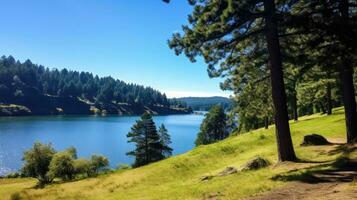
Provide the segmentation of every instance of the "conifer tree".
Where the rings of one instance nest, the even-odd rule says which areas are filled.
[[[175,50],[176,54],[184,53],[190,60],[194,62],[197,56],[202,56],[208,65],[209,72],[213,76],[225,76],[224,72],[226,72],[240,65],[240,55],[254,51],[255,47],[256,41],[262,38],[267,47],[266,53],[268,58],[267,63],[269,67],[272,91],[272,99],[274,107],[279,160],[282,161],[291,161],[296,160],[292,142],[288,120],[288,115],[285,88],[283,77],[282,59],[280,49],[278,27],[278,15],[282,15],[290,10],[290,8],[296,1],[292,0],[278,1],[276,5],[274,0],[242,1],[234,0],[192,0],[188,1],[194,6],[194,12],[188,17],[189,25],[183,26],[183,35],[179,33],[175,33],[169,42],[169,46]],[[221,67],[216,69],[217,64]]]
[[[320,57],[321,64],[326,66],[331,71],[338,70],[341,84],[342,94],[345,111],[345,116],[347,135],[347,141],[352,142],[357,139],[357,116],[355,96],[355,89],[353,85],[353,65],[356,65],[356,60],[357,40],[355,36],[357,33],[357,22],[356,1],[344,0],[329,1],[311,0],[308,1],[304,0],[298,2],[293,16],[290,21],[290,22],[298,32],[309,36],[309,41],[306,43],[310,44],[311,48],[324,52],[318,56]]]
[[[168,132],[168,131],[164,125],[165,124],[161,124],[158,131],[160,137],[160,141],[163,149],[162,150],[162,155],[164,155],[164,157],[170,157],[172,154],[173,149],[170,146],[171,142],[171,138]]]
[[[164,155],[162,154],[163,146],[161,142],[161,139],[156,129],[156,127],[151,115],[146,111],[137,122],[133,126],[127,136],[129,138],[128,142],[132,142],[135,143],[135,149],[126,154],[135,157],[135,161],[133,165],[135,167],[146,165],[150,163],[158,161],[164,158]]]

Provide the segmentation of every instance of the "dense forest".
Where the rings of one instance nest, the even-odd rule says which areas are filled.
[[[64,69],[60,70],[47,68],[41,65],[33,64],[29,59],[22,63],[16,60],[11,56],[2,56],[0,60],[0,101],[4,104],[14,104],[20,106],[2,106],[3,115],[11,115],[14,110],[20,114],[90,114],[96,112],[115,114],[142,114],[145,109],[160,114],[181,113],[190,112],[181,106],[181,110],[169,108],[178,106],[171,105],[166,95],[150,87],[146,87],[139,85],[126,83],[120,80],[116,80],[110,76],[101,78],[88,72],[80,72]]]
[[[192,110],[201,111],[207,111],[211,108],[216,105],[218,105],[222,106],[224,110],[230,110],[232,107],[233,102],[228,98],[224,97],[216,96],[212,96],[214,97],[187,97],[175,98],[170,101],[172,101],[177,100],[175,101],[184,103],[183,106],[186,106],[192,108]]]

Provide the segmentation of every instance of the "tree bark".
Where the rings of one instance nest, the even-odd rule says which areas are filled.
[[[331,84],[328,80],[326,88],[327,92],[326,90],[327,96],[327,115],[331,115],[332,113],[332,102],[331,98],[332,100],[331,95]],[[330,72],[327,73],[327,77],[330,81],[331,76]]]
[[[286,98],[285,87],[283,77],[282,62],[277,28],[277,24],[276,20],[274,16],[275,12],[275,5],[274,0],[264,0],[264,6],[266,14],[265,20],[266,26],[266,37],[269,55],[269,64],[271,76],[272,93],[272,97],[275,110],[275,116],[276,134],[278,150],[278,155],[279,161],[292,161],[296,160],[295,154],[291,137],[289,123]]]
[[[341,57],[340,73],[340,77],[342,85],[342,93],[344,105],[347,135],[347,143],[351,143],[357,139],[357,117],[355,97],[355,92],[353,82],[353,70],[351,65],[347,58],[343,54]],[[341,0],[340,5],[340,9],[342,20],[343,28],[342,32],[348,31],[349,15],[349,11],[348,0]],[[348,41],[342,37],[342,41]]]
[[[298,114],[297,103],[297,99],[296,92],[293,93],[292,101],[293,117],[294,121],[298,121]]]
[[[347,63],[345,63],[340,66],[340,77],[342,84],[342,93],[345,112],[346,129],[347,133],[347,142],[350,143],[357,139],[357,114],[356,110],[355,93],[353,84],[352,69]]]

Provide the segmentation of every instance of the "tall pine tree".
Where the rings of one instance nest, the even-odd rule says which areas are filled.
[[[171,138],[168,132],[168,131],[164,125],[165,124],[161,124],[158,131],[160,137],[160,141],[163,149],[162,150],[162,155],[164,155],[164,157],[170,157],[172,154],[173,149],[170,146],[171,142]]]
[[[157,131],[156,127],[151,115],[146,111],[131,129],[131,131],[127,135],[128,139],[129,138],[128,142],[132,142],[136,144],[136,146],[134,150],[127,153],[127,155],[134,156],[135,160],[133,167],[137,167],[149,164],[150,163],[158,161],[166,157],[162,153],[163,147],[160,136]]]
[[[226,72],[240,65],[240,55],[249,52],[254,51],[256,41],[263,38],[267,48],[268,65],[271,79],[272,95],[272,99],[274,107],[279,160],[282,161],[292,161],[296,159],[291,137],[289,123],[285,87],[283,77],[283,71],[279,40],[278,24],[280,16],[289,11],[291,6],[297,1],[291,0],[277,1],[277,6],[274,0],[243,1],[231,0],[190,0],[189,2],[194,6],[193,13],[188,17],[189,25],[183,26],[183,34],[175,33],[169,42],[169,46],[175,50],[176,54],[184,53],[190,60],[194,62],[197,56],[202,56],[208,65],[209,71],[212,76],[225,76]],[[214,67],[221,66],[217,69]]]

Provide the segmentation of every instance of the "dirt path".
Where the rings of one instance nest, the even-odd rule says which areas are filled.
[[[357,185],[354,186],[349,183],[322,183],[314,184],[306,183],[296,182],[290,184],[287,186],[271,191],[255,197],[248,198],[247,200],[357,200]]]
[[[357,161],[355,161],[350,163],[343,168],[338,170],[332,170],[315,173],[310,177],[306,180],[302,181],[295,181],[287,185],[269,192],[258,195],[254,197],[247,198],[246,200],[357,200]]]

